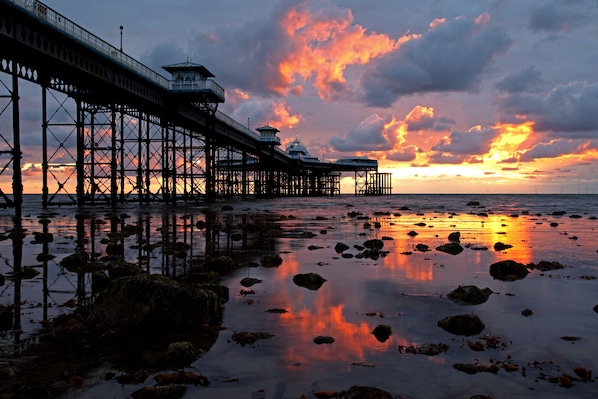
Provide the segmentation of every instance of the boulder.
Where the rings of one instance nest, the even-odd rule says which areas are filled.
[[[459,243],[455,242],[450,242],[452,243],[445,244],[437,247],[436,250],[447,253],[452,255],[456,255],[462,252],[463,248]]]
[[[476,286],[470,285],[466,286],[460,286],[454,290],[450,292],[447,296],[452,301],[465,305],[474,305],[481,304],[487,301],[488,297],[493,293],[488,287],[481,289]]]
[[[501,242],[498,242],[494,244],[494,250],[497,251],[502,251],[513,247],[509,244],[505,244]]]
[[[323,277],[316,273],[307,273],[305,274],[298,274],[293,277],[293,281],[296,285],[313,290],[318,290],[327,280],[323,278]]]
[[[478,316],[469,314],[462,314],[464,315],[448,316],[437,322],[437,325],[446,331],[452,334],[467,336],[476,335],[480,333],[484,330],[485,326],[482,320]]]
[[[182,284],[171,278],[160,275],[137,275],[124,277],[113,280],[99,296],[91,309],[89,320],[98,328],[103,329],[118,328],[122,331],[150,331],[158,333],[189,331],[197,330],[207,325],[220,323],[222,319],[222,306],[217,293],[210,289],[194,287]]]
[[[393,396],[388,392],[378,388],[367,386],[352,386],[346,391],[341,392],[336,394],[336,397],[340,399],[393,399]]]
[[[511,260],[505,260],[492,264],[490,267],[490,275],[496,279],[506,281],[511,281],[519,279],[526,277],[529,272],[526,266],[521,263]]]
[[[338,242],[335,247],[335,250],[337,253],[341,253],[349,249],[350,247],[346,244],[339,242]]]
[[[448,239],[449,241],[454,242],[459,242],[460,240],[460,232],[453,232],[449,234]]]
[[[531,263],[526,266],[531,269],[536,269],[542,271],[548,271],[553,270],[562,269],[566,267],[558,262],[551,262],[542,260],[537,264]]]
[[[379,342],[385,342],[389,338],[392,333],[392,329],[389,325],[385,325],[379,324],[381,325],[376,326],[372,332],[372,333],[376,338]]]

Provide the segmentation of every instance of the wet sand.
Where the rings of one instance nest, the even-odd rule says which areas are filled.
[[[57,257],[40,265],[36,258],[44,244],[32,243],[33,231],[43,231],[42,212],[33,212],[22,222],[28,233],[23,243],[23,266],[33,265],[41,275],[18,282],[4,281],[2,305],[12,304],[19,293],[21,332],[3,330],[2,336],[5,349],[19,340],[34,343],[43,321],[74,311],[79,303],[93,303],[91,276],[70,273],[58,266],[61,258],[73,252],[79,241],[101,263],[106,251],[105,236],[130,224],[145,227],[142,234],[124,238],[125,260],[138,263],[149,273],[181,276],[210,256],[229,254],[237,267],[220,281],[229,288],[230,298],[225,305],[222,326],[212,346],[184,369],[208,377],[209,386],[186,385],[186,397],[278,398],[313,398],[317,391],[341,392],[354,385],[373,385],[399,397],[430,398],[468,398],[475,395],[489,395],[494,398],[567,397],[589,398],[598,396],[598,386],[592,378],[583,382],[574,369],[596,370],[598,315],[592,308],[598,303],[596,286],[598,274],[597,207],[580,201],[560,202],[545,197],[535,200],[507,197],[513,205],[499,207],[492,196],[439,196],[430,198],[393,196],[381,198],[300,198],[263,201],[220,203],[208,207],[193,205],[135,207],[130,205],[116,211],[100,207],[83,210],[84,219],[61,207],[48,216],[54,237],[46,250]],[[82,385],[72,383],[54,394],[61,397],[126,398],[143,387],[157,385],[153,377],[164,370],[150,369],[145,381],[123,384],[110,377],[132,372],[106,358],[88,367],[70,365],[61,375],[82,377]],[[489,274],[490,264],[509,259],[526,265],[544,260],[563,264],[565,269],[549,271],[531,270],[525,278],[513,281],[499,281]],[[451,334],[436,325],[443,317],[470,313],[479,316],[486,326],[481,333],[469,336]],[[449,300],[447,294],[461,285],[473,285],[493,291],[486,303],[465,306]],[[171,239],[191,244],[184,258],[164,254],[161,250],[143,251],[143,244],[164,239],[166,231]],[[299,273],[318,273],[326,280],[318,290],[297,286],[292,278]],[[399,348],[443,343],[449,350],[434,356],[407,353]],[[460,232],[461,253],[453,255],[437,250],[453,232]],[[264,332],[273,336],[247,345],[236,343],[232,335],[241,332]],[[1,241],[0,253],[6,262],[1,274],[9,276],[14,259],[10,239]],[[496,372],[467,373],[456,369],[454,364],[496,365]],[[363,256],[365,241],[374,239],[383,241],[382,254],[375,258]],[[371,332],[379,325],[388,325],[393,333],[382,343]],[[278,267],[264,267],[261,262],[263,254],[280,255],[282,262]],[[334,343],[317,344],[312,340],[318,336],[334,337]],[[246,277],[261,280],[248,288],[240,282]],[[1,218],[3,231],[12,229],[10,218]],[[493,248],[498,241],[513,247],[498,251]],[[339,242],[350,248],[339,253],[335,249]],[[212,228],[197,226],[208,218]],[[429,251],[418,250],[417,244],[428,245]],[[563,375],[570,376],[571,386],[567,388]],[[479,199],[479,205],[466,205],[472,199]]]

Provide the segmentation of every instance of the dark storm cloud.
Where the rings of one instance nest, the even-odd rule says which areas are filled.
[[[542,95],[515,94],[504,99],[500,105],[504,115],[503,119],[507,119],[509,115],[525,115],[528,119],[536,122],[534,127],[536,131],[548,132],[557,137],[580,138],[595,138],[598,132],[598,83],[574,82],[564,85],[559,85],[549,92]]]
[[[536,69],[535,66],[529,66],[517,72],[509,74],[494,86],[501,91],[509,93],[529,92],[533,87],[543,83],[541,72]]]
[[[483,20],[488,16],[482,16],[476,21],[464,18],[458,18],[437,25],[417,39],[413,39],[403,44],[398,50],[371,63],[362,78],[360,83],[365,93],[364,100],[369,105],[388,107],[401,96],[417,93],[428,92],[463,91],[477,91],[481,76],[497,55],[504,53],[513,41],[503,28],[491,26]]]

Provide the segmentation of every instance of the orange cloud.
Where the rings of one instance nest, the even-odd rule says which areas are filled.
[[[278,87],[272,89],[281,95],[286,94],[287,88],[298,78],[305,80],[313,78],[313,84],[321,99],[330,100],[335,98],[337,94],[346,92],[345,69],[350,65],[362,65],[377,57],[397,49],[401,44],[415,36],[407,35],[397,40],[382,34],[370,33],[362,26],[353,24],[353,16],[351,10],[347,9],[333,8],[311,12],[304,2],[297,8],[289,9],[280,22],[290,42],[290,47],[294,50],[287,53],[277,67],[282,79],[278,81]]]

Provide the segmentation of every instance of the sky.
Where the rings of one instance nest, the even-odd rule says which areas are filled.
[[[596,0],[310,0],[223,0],[207,3],[194,0],[165,0],[81,2],[62,0],[46,0],[46,5],[118,48],[122,37],[122,51],[169,78],[161,66],[190,60],[209,69],[226,92],[226,101],[218,109],[252,129],[268,124],[279,129],[283,148],[298,137],[312,155],[326,161],[357,155],[379,160],[379,171],[393,173],[393,193],[598,193],[598,12]]]

